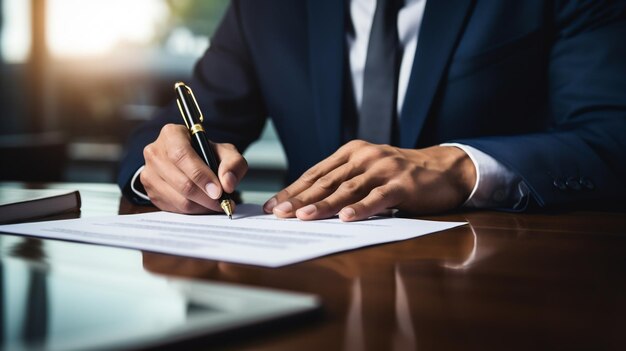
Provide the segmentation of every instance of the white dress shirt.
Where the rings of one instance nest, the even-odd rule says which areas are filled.
[[[523,203],[529,192],[520,177],[490,156],[470,146],[454,143],[446,143],[441,145],[458,147],[468,154],[476,169],[477,175],[475,186],[463,206],[478,208],[504,208],[513,209],[523,207]],[[376,0],[350,0],[350,12],[354,33],[346,33],[353,88],[357,109],[362,104],[363,86],[363,77],[371,28],[376,7]],[[398,84],[397,105],[398,117],[402,109],[412,68],[420,30],[426,4],[426,0],[405,0],[405,5],[399,10],[397,24],[400,44],[403,48],[403,55],[400,68]],[[131,188],[139,197],[149,200],[146,194],[139,191],[136,186],[140,172],[144,169],[143,165],[135,174],[131,181]]]

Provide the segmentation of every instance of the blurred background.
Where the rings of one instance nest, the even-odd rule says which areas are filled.
[[[210,39],[228,4],[226,0],[0,0],[0,180],[33,181],[114,182],[125,139],[135,127],[151,117],[157,109],[172,99],[172,86],[175,81],[188,79],[195,62],[210,44]],[[261,139],[245,153],[251,169],[247,180],[242,185],[243,190],[277,190],[281,187],[286,167],[285,157],[269,122]]]

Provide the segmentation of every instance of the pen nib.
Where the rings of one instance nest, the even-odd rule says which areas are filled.
[[[224,200],[222,200],[220,204],[221,207],[231,220],[232,220],[233,208],[234,202],[233,204],[232,200],[226,199]]]

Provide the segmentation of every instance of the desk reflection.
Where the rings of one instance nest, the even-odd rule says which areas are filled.
[[[12,320],[3,320],[9,316],[15,301],[10,301],[8,291],[6,290],[15,288],[10,284],[13,272],[0,260],[0,321],[0,347],[4,348],[8,345],[8,341],[17,338],[21,339],[26,346],[38,348],[45,344],[48,333],[48,321],[49,317],[47,272],[48,266],[44,260],[43,244],[41,240],[30,238],[23,238],[11,249],[12,255],[26,257],[38,265],[38,269],[27,271],[27,278],[23,285],[25,299],[22,304],[18,304],[24,311],[21,325],[14,325]]]
[[[419,327],[414,321],[419,304],[420,290],[424,289],[420,277],[403,267],[437,267],[443,271],[461,270],[485,257],[480,250],[480,242],[472,226],[468,225],[457,229],[402,242],[383,245],[332,255],[298,264],[276,269],[272,269],[143,252],[143,264],[146,270],[159,274],[200,279],[216,280],[313,293],[322,297],[327,320],[340,320],[344,327],[322,330],[324,344],[333,343],[332,348],[351,350],[374,350],[387,349],[394,350],[415,349]]]

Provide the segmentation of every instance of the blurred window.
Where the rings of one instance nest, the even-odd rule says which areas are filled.
[[[2,62],[9,63],[24,63],[28,58],[30,52],[31,40],[30,1],[22,0],[0,0],[0,57]]]
[[[199,57],[208,46],[209,36],[216,26],[227,4],[225,0],[91,0],[48,0],[47,15],[47,36],[48,46],[53,58],[69,58],[105,56],[121,50],[143,50],[150,48],[170,54]]]

